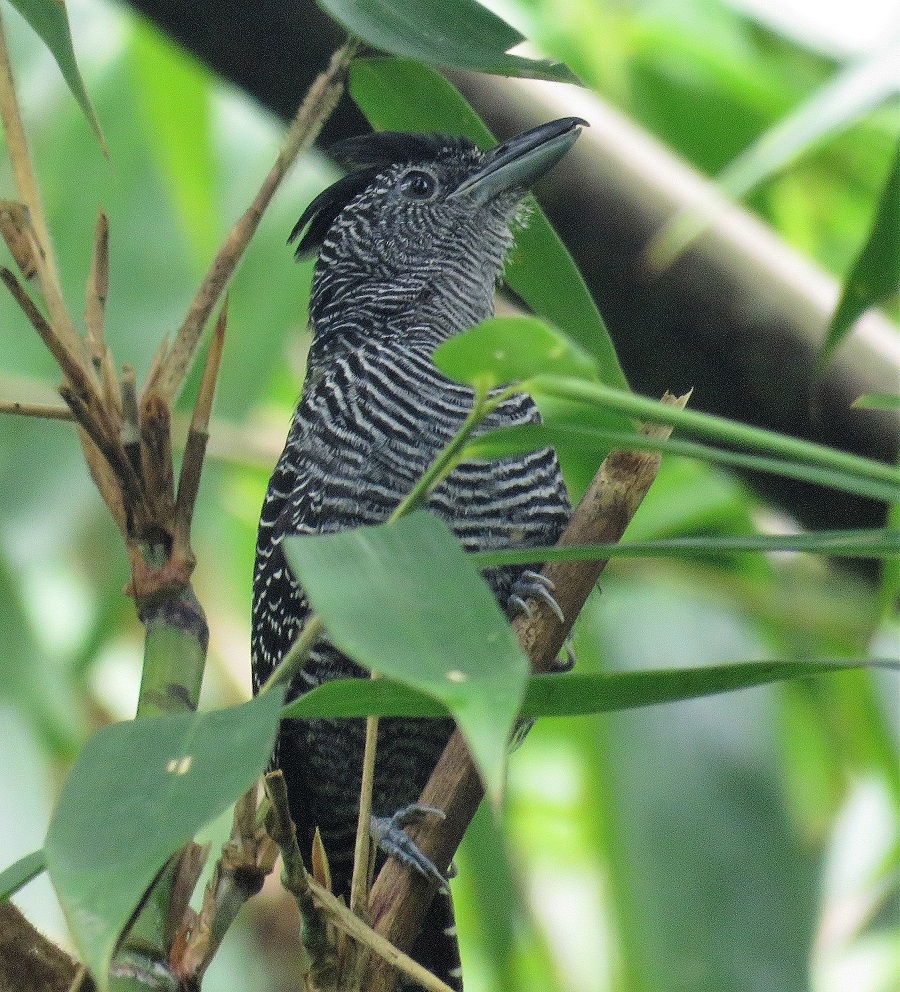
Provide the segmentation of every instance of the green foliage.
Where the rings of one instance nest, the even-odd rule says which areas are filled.
[[[185,233],[200,269],[205,266],[218,248],[219,222],[215,191],[216,166],[212,144],[212,105],[210,81],[202,67],[142,22],[134,30],[132,50],[137,82],[136,91],[142,113],[153,136],[151,145],[180,216]]]
[[[536,318],[524,317],[501,317],[488,320],[462,335],[457,336],[442,344],[435,352],[435,364],[450,378],[487,390],[503,385],[526,380],[543,373],[597,379],[596,362],[570,339]]]
[[[144,893],[165,862],[202,827],[231,806],[267,767],[284,694],[279,689],[233,709],[126,722],[107,727],[89,739],[67,778],[43,847],[46,865],[78,947],[101,989],[106,987],[107,966],[124,927]]]
[[[797,662],[770,661],[738,662],[694,668],[602,674],[539,675],[531,677],[517,712],[526,718],[557,717],[606,713],[710,696],[789,680],[807,678],[859,668],[897,669],[900,663],[884,659],[811,659]],[[440,701],[441,695],[420,683],[404,671],[392,680],[337,680],[323,684],[286,706],[282,716],[297,718],[445,716],[449,713],[456,716],[459,709],[459,700]]]
[[[871,306],[885,301],[900,290],[900,196],[900,137],[868,237],[848,276],[823,348],[823,358],[827,359],[847,334],[857,318]]]
[[[575,78],[564,64],[547,60],[536,60],[508,54],[509,50],[524,40],[522,35],[499,17],[474,0],[450,0],[446,2],[411,5],[395,0],[319,0],[321,6],[353,35],[383,51],[427,63],[451,68],[477,70],[504,75],[574,82]]]
[[[104,136],[85,86],[76,60],[66,8],[64,0],[9,0],[40,37],[52,54],[68,86],[105,153],[107,149]]]
[[[26,855],[5,869],[0,874],[0,901],[4,901],[46,869],[46,864],[43,849]]]
[[[317,612],[323,617],[331,640],[346,654],[377,673],[387,675],[444,703],[450,709],[467,739],[493,801],[500,802],[508,741],[524,690],[529,665],[497,602],[444,523],[422,511],[383,526],[314,536],[289,538],[284,541],[286,556]]]

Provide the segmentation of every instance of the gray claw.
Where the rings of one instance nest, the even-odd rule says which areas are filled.
[[[555,587],[553,582],[545,576],[527,569],[521,576],[514,585],[508,601],[509,605],[524,613],[531,619],[533,612],[525,600],[529,598],[542,602],[548,606],[562,624],[566,621],[562,610],[552,594]]]
[[[443,819],[445,814],[442,810],[416,803],[399,810],[391,817],[370,816],[370,833],[377,846],[386,854],[395,858],[436,883],[442,892],[448,892],[448,878],[421,851],[405,831],[403,827],[420,822],[425,816],[435,815]]]
[[[542,586],[551,592],[555,590],[555,584],[550,578],[532,570],[527,570],[522,573],[520,581],[530,586],[537,584]]]
[[[518,595],[514,594],[508,598],[508,605],[515,608],[519,612],[524,613],[530,620],[534,614],[532,609],[524,599]]]

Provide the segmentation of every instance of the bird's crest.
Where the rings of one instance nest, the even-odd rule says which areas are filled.
[[[295,257],[299,260],[309,257],[320,248],[328,231],[344,207],[369,186],[380,171],[388,166],[401,163],[412,164],[436,160],[444,155],[469,151],[475,147],[466,139],[451,137],[441,134],[424,134],[387,131],[348,138],[334,144],[327,151],[341,165],[352,171],[319,194],[306,208],[291,232],[288,243],[294,242],[308,226],[296,248]]]

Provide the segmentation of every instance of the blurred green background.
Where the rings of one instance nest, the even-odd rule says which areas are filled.
[[[898,793],[896,676],[854,673],[599,718],[544,720],[513,758],[505,840],[487,815],[479,816],[460,854],[455,892],[468,990],[472,992],[801,992],[889,992],[900,984],[900,948],[897,943]],[[108,337],[117,360],[135,364],[139,383],[161,338],[177,328],[204,266],[275,158],[282,126],[116,6],[94,0],[71,0],[69,6],[78,57],[110,148],[106,162],[46,50],[12,10],[4,8],[25,116],[68,297],[76,313],[83,295],[97,210],[108,211],[112,231]],[[40,845],[57,790],[79,746],[94,728],[134,713],[143,632],[122,589],[128,574],[119,539],[87,475],[70,425],[3,416],[0,422],[0,823],[2,866]],[[523,0],[501,9],[537,43],[567,61],[585,81],[706,173],[716,174],[755,138],[845,65],[888,40],[891,5],[809,6],[819,20],[812,32],[783,4],[775,17],[708,0],[635,4]],[[248,697],[250,580],[258,509],[302,382],[309,266],[295,264],[285,238],[304,205],[334,174],[327,160],[313,153],[294,170],[266,217],[231,289],[228,337],[216,406],[217,425],[195,521],[196,589],[210,619],[211,643],[203,705],[220,706]],[[708,561],[621,560],[611,564],[578,626],[574,645],[581,671],[701,665],[761,658],[894,653],[899,632],[890,577],[879,583],[804,555]],[[865,238],[896,139],[898,106],[882,105],[754,191],[749,202],[791,243],[838,277],[845,275]],[[792,526],[735,478],[702,465],[670,459],[633,525],[632,537],[747,533],[754,527]],[[245,912],[206,979],[209,990],[290,989],[292,907],[273,884]],[[3,397],[39,401],[52,396],[56,367],[9,299],[0,295],[0,387]],[[49,884],[40,878],[15,900],[54,939],[67,939]],[[2,163],[2,196],[14,196],[8,163]]]

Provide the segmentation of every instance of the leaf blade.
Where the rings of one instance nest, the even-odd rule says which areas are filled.
[[[822,658],[799,661],[769,660],[738,662],[692,668],[649,670],[595,674],[534,675],[530,678],[519,714],[525,718],[585,716],[677,702],[756,687],[783,681],[830,675],[861,668],[899,670],[900,659],[876,658]],[[374,681],[346,679],[323,684],[285,708],[283,716],[300,717],[442,717],[448,712],[446,708],[425,694],[387,679]]]
[[[268,764],[284,694],[278,690],[232,709],[127,722],[106,727],[87,742],[66,782],[47,834],[45,849],[47,868],[80,952],[102,990],[105,986],[108,965],[123,927],[166,859],[245,791]],[[153,808],[152,831],[147,830],[147,807]]]
[[[869,308],[885,300],[900,288],[900,193],[900,140],[898,140],[894,154],[870,229],[845,282],[821,352],[820,363],[826,363],[859,317]]]
[[[65,3],[61,0],[11,0],[14,6],[47,46],[56,61],[65,81],[99,143],[104,155],[108,158],[108,150],[103,132],[82,78],[76,59]]]
[[[319,535],[285,538],[285,557],[319,615],[324,619],[330,639],[340,650],[365,667],[411,686],[448,706],[469,742],[490,796],[499,802],[505,766],[506,746],[528,675],[528,663],[496,601],[445,524],[427,512],[418,511],[389,524]]]
[[[435,364],[448,377],[474,386],[488,376],[492,379],[489,388],[525,380],[541,373],[550,373],[594,380],[598,378],[596,365],[592,357],[565,335],[537,318],[520,316],[490,318],[462,334],[456,335],[439,346],[433,357]]]
[[[351,34],[388,53],[443,67],[474,70],[504,75],[577,82],[576,78],[563,63],[552,60],[536,60],[508,54],[509,50],[524,40],[520,32],[475,0],[443,0],[439,2],[404,3],[400,0],[316,0],[320,5]]]
[[[46,869],[46,863],[43,848],[23,856],[0,873],[0,904],[10,898],[14,893],[34,879]]]

